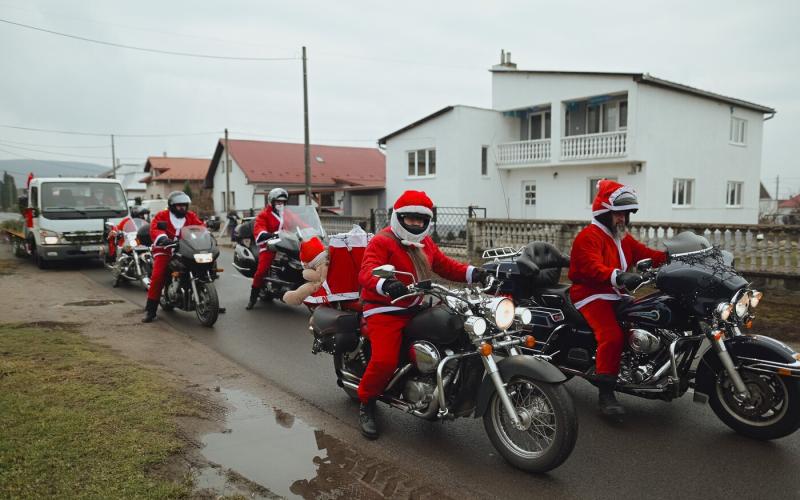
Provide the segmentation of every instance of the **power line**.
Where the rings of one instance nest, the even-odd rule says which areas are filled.
[[[34,152],[59,156],[79,158],[96,159],[102,159],[107,160],[109,156],[105,155],[101,156],[95,155],[86,155],[74,154],[59,152],[55,152],[26,147],[22,146],[18,146],[10,144],[0,141],[3,146],[12,148],[13,149],[17,149]]]
[[[166,50],[141,47],[100,40],[85,37],[56,31],[12,21],[0,18],[0,22],[32,30],[59,36],[102,45],[145,52],[176,56],[199,58],[222,60],[247,61],[290,61],[299,60],[299,57],[290,57],[278,58],[234,56],[224,56]]]
[[[86,132],[60,130],[18,126],[14,125],[0,124],[0,127],[21,130],[49,133],[72,135],[103,137],[111,136],[111,132],[106,133]],[[122,134],[114,133],[115,137],[128,137],[132,138],[139,137],[184,137],[191,136],[214,135],[219,135],[223,132],[217,131],[211,131],[209,132],[175,133],[147,134]]]
[[[4,139],[0,142],[10,145],[16,145],[29,146],[49,148],[57,148],[80,149],[107,149],[110,147],[107,145],[97,145],[93,146],[85,145],[49,145],[16,141],[8,140]]]

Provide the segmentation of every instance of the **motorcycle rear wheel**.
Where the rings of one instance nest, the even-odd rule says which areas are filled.
[[[710,406],[719,419],[736,432],[751,438],[762,440],[771,440],[787,436],[800,428],[800,380],[780,376],[776,374],[759,373],[741,369],[740,373],[753,399],[747,402],[739,401],[725,371],[718,375],[709,399]]]
[[[196,286],[197,287],[198,299],[195,308],[196,315],[198,319],[203,326],[210,327],[217,321],[219,313],[219,301],[217,292],[213,283],[206,283],[197,281]]]
[[[508,394],[527,428],[521,431],[514,427],[497,392],[491,396],[488,408],[483,417],[485,430],[495,448],[512,465],[524,471],[542,473],[554,469],[563,463],[572,452],[577,438],[578,426],[577,416],[571,397],[562,384],[551,384],[533,380],[526,377],[515,377],[507,383]]]

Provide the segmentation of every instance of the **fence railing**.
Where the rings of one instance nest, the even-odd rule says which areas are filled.
[[[754,272],[769,275],[783,275],[800,276],[800,226],[776,225],[727,225],[692,223],[633,223],[631,230],[633,236],[650,247],[663,249],[663,240],[687,230],[703,235],[713,244],[734,254],[737,269],[747,272]],[[587,225],[587,221],[482,219],[475,218],[469,220],[467,255],[474,261],[479,260],[482,252],[489,248],[505,246],[521,247],[534,240],[549,242],[568,255],[576,234]]]
[[[524,165],[532,163],[549,161],[551,156],[551,139],[521,141],[498,144],[497,149],[497,166],[503,166]]]
[[[363,217],[340,216],[336,215],[320,215],[320,221],[327,234],[335,234],[350,231],[354,224],[359,226],[366,230],[370,231],[369,222],[369,218]]]
[[[627,154],[627,133],[623,131],[621,132],[612,132],[565,137],[561,139],[561,158],[565,160],[574,159],[590,159],[619,157]]]

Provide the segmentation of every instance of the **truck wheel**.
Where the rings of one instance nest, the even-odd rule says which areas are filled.
[[[43,259],[40,254],[38,248],[34,247],[33,252],[34,257],[34,261],[38,268],[44,270],[50,268],[50,263]]]

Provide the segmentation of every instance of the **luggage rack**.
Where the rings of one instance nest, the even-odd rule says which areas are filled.
[[[516,249],[512,247],[497,247],[499,248],[489,249],[484,251],[482,255],[482,259],[486,260],[507,258],[519,256],[522,252],[523,248]]]

